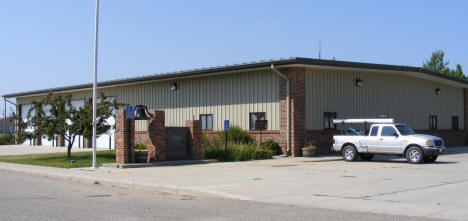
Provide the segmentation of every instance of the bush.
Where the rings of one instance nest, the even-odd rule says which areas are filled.
[[[272,140],[268,140],[260,143],[260,147],[265,148],[272,150],[272,151],[274,155],[278,155],[282,154],[282,150],[278,143]]]
[[[146,150],[147,150],[147,146],[146,145],[142,143],[139,143],[135,145],[135,150],[141,151]]]
[[[240,144],[249,144],[253,142],[253,138],[248,133],[243,130],[238,126],[231,126],[227,133],[228,135],[228,141],[229,143]],[[218,140],[222,143],[224,143],[225,139],[225,132],[223,132],[218,135]]]
[[[213,147],[208,147],[203,149],[203,159],[217,159],[220,161],[243,161],[265,159],[273,159],[273,151],[267,148],[262,147],[258,147],[252,144],[229,144],[226,151],[226,156],[223,148]]]
[[[0,135],[0,145],[3,145],[14,144],[14,136],[11,134],[2,135],[4,134]]]

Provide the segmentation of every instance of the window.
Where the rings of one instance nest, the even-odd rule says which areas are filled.
[[[336,119],[337,114],[335,113],[337,112],[324,112],[324,128],[325,130],[336,129],[336,127],[334,123],[333,125],[333,119]]]
[[[375,127],[372,127],[370,132],[370,136],[377,136],[379,127],[377,126],[373,126]]]
[[[396,133],[396,131],[392,126],[384,126],[382,127],[381,136],[395,136],[392,134]]]
[[[211,114],[202,114],[201,116],[200,114],[200,119],[202,123],[202,130],[213,130],[213,115]]]
[[[250,126],[250,130],[255,130],[255,121],[258,120],[266,120],[265,116],[265,112],[259,112],[255,113],[250,113],[250,123],[249,121]]]
[[[438,116],[433,115],[429,116],[429,129],[437,129],[437,117]]]
[[[452,129],[454,130],[458,130],[459,128],[459,120],[458,116],[452,116]]]

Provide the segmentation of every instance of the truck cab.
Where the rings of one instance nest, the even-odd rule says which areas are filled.
[[[406,124],[397,123],[393,123],[393,119],[365,119],[359,120],[353,119],[353,124],[361,122],[365,124],[372,122],[379,122],[371,125],[369,131],[365,127],[362,133],[357,133],[338,135],[333,136],[333,150],[342,153],[343,159],[347,161],[355,161],[358,157],[364,160],[371,160],[375,154],[387,154],[406,157],[409,163],[434,162],[438,156],[445,149],[443,141],[441,138],[429,135],[417,134]],[[345,123],[345,120],[342,119],[335,122]]]

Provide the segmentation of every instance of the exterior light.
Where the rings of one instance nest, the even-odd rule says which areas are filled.
[[[363,86],[363,82],[362,79],[357,78],[355,81],[356,88],[357,87],[362,87]]]
[[[147,113],[148,113],[147,107],[144,105],[139,105],[135,106],[135,111],[134,109],[135,115],[135,120],[148,120],[150,119]]]
[[[177,90],[177,83],[175,82],[173,82],[170,87],[171,90],[173,91]]]
[[[442,93],[442,92],[440,88],[436,88],[435,91],[436,94],[439,95]]]

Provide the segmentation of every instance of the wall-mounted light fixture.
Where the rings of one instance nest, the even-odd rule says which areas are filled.
[[[362,79],[357,78],[355,81],[355,86],[358,87],[362,87],[363,86],[363,82]]]
[[[178,83],[174,82],[172,84],[171,82],[170,90],[174,91],[177,90],[177,84]]]
[[[436,88],[435,91],[436,95],[440,95],[442,92],[440,88]]]

